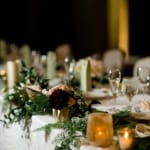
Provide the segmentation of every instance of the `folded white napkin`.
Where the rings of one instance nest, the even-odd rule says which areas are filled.
[[[110,114],[116,113],[122,111],[124,111],[130,109],[129,106],[125,105],[114,104],[113,106],[113,104],[111,105],[112,104],[108,105],[96,104],[94,104],[93,103],[92,108],[98,109],[96,110],[112,113]]]
[[[108,98],[112,97],[112,94],[110,90],[108,89],[103,89],[105,88],[101,89],[93,89],[90,91],[84,93],[84,96],[88,99],[101,99]]]

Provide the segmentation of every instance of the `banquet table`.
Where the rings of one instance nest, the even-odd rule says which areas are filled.
[[[53,117],[48,115],[37,115],[32,117],[30,139],[25,139],[27,138],[23,137],[24,133],[20,124],[17,123],[12,125],[10,128],[7,128],[3,127],[2,123],[0,123],[0,150],[43,150],[41,149],[48,150],[54,150],[55,146],[55,145],[53,142],[55,138],[61,131],[62,130],[57,129],[53,129],[51,132],[47,141],[45,139],[45,132],[43,131],[34,131],[34,130],[43,126],[49,123],[54,123],[55,121]],[[114,106],[114,101],[112,98],[106,99],[108,98],[99,100],[101,103],[102,104],[93,104],[93,107],[97,109],[102,109],[100,108],[106,109],[110,107],[108,106]],[[117,98],[117,102],[115,103],[115,107],[118,108],[124,108],[120,106],[127,106],[129,103],[128,99],[125,96],[121,96]],[[135,106],[135,105],[139,104],[140,101],[145,100],[150,101],[150,95],[145,95],[137,95],[133,98],[132,105]],[[80,150],[102,150],[99,148],[95,148],[92,146],[84,145],[82,146],[81,146]],[[0,94],[0,106],[2,106],[3,100],[3,94]],[[2,119],[3,118],[3,114],[1,108],[0,110],[0,119]],[[72,148],[72,150],[76,150],[76,148]]]

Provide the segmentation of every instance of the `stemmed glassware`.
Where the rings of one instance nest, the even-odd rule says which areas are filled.
[[[150,68],[146,67],[138,67],[137,70],[137,77],[142,88],[143,90],[144,95],[146,92],[146,90],[150,83]]]
[[[113,70],[109,70],[108,75],[108,80],[110,85],[111,91],[114,97],[114,101],[116,104],[116,99],[120,92],[120,87],[121,75],[121,71],[118,69],[111,69]]]
[[[74,58],[70,57],[66,57],[64,60],[66,72],[66,78],[68,79],[72,79],[74,76],[74,72],[75,62]]]
[[[128,98],[130,105],[130,107],[132,103],[132,99],[138,92],[138,87],[136,78],[124,78],[122,82],[123,86],[123,87],[122,91],[124,95],[125,94]]]

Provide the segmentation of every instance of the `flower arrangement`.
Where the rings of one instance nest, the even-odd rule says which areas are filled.
[[[76,87],[71,86],[71,85],[64,84],[60,84],[50,89],[48,92],[49,102],[51,108],[52,106],[52,112],[54,117],[59,120],[65,120],[74,117],[81,117],[85,112],[90,110],[89,106],[85,103],[85,99],[80,90]]]
[[[21,70],[19,79],[11,90],[6,90],[5,96],[4,98],[7,105],[8,110],[5,112],[4,119],[0,121],[2,121],[6,127],[16,122],[24,122],[24,124],[23,128],[29,132],[30,124],[33,115],[43,115],[47,114],[52,115],[59,121],[63,121],[67,119],[69,119],[74,116],[80,117],[89,110],[89,106],[85,103],[85,99],[81,92],[77,87],[73,87],[70,82],[58,85],[56,87],[50,88],[48,83],[48,79],[46,79],[42,76],[41,76],[36,72],[34,68],[28,68],[23,64],[22,70]]]

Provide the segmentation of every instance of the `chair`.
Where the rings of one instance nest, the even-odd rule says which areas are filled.
[[[68,43],[63,43],[59,44],[55,49],[56,57],[56,68],[57,72],[60,72],[58,76],[62,76],[62,74],[66,73],[65,60],[65,58],[72,58],[72,49],[70,44]]]
[[[64,61],[66,57],[72,57],[72,52],[71,45],[67,43],[63,43],[63,44],[58,45],[55,50],[56,54],[56,61],[58,65],[64,65]]]
[[[133,69],[133,76],[136,76],[137,74],[137,68],[140,67],[149,67],[150,69],[150,56],[146,56],[146,57],[139,58],[135,63]]]
[[[106,53],[103,54],[103,58],[102,58],[105,68],[105,69],[107,73],[110,69],[114,69],[117,68],[121,70],[122,72],[124,65],[125,56],[123,52],[124,51],[119,50],[121,49],[115,48],[117,49],[113,48],[115,49],[110,49],[104,52]]]
[[[140,67],[148,67],[150,71],[150,56],[146,56],[146,57],[139,58],[135,63],[133,69],[133,76],[136,77],[137,75],[137,68]],[[147,93],[150,93],[150,83],[146,90]]]

